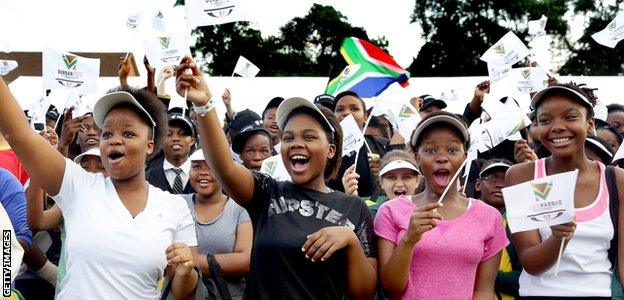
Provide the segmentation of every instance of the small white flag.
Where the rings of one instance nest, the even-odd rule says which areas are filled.
[[[46,47],[43,52],[43,80],[44,90],[51,89],[51,90],[64,89],[70,90],[74,92],[97,92],[100,69],[100,59],[85,58],[66,52],[60,52]]]
[[[290,181],[291,179],[290,175],[289,175],[287,170],[284,165],[284,164],[280,154],[273,156],[266,159],[262,162],[261,172],[267,174],[276,180],[281,181]]]
[[[136,30],[140,25],[144,14],[146,12],[142,11],[133,11],[128,14],[128,17],[126,23],[127,28],[132,31]]]
[[[545,35],[546,33],[545,29],[547,21],[547,17],[543,15],[542,15],[540,19],[536,20],[533,20],[528,22],[528,31],[529,35],[534,36],[538,36]]]
[[[512,233],[548,227],[565,223],[574,220],[574,194],[578,170],[561,173],[537,179],[502,189],[506,210],[509,227]]]
[[[172,96],[169,103],[168,110],[169,111],[175,108],[180,108],[184,110],[188,108],[187,107],[186,102],[184,98],[177,95],[173,96]]]
[[[357,124],[353,116],[350,114],[341,121],[340,123],[343,133],[343,143],[342,156],[350,156],[352,152],[357,151],[363,146],[364,142],[364,138],[363,134],[361,130]]]
[[[614,49],[619,42],[624,39],[624,11],[620,11],[612,21],[608,24],[606,28],[598,32],[593,34],[592,37],[596,42],[600,44]]]
[[[36,128],[34,124],[43,124],[44,127],[46,123],[46,115],[50,105],[50,97],[43,97],[34,103],[30,109],[28,113],[30,117],[30,123],[32,128],[38,131],[42,130],[44,128]]]
[[[233,73],[239,75],[243,77],[255,77],[258,73],[260,69],[243,56],[239,56],[239,58],[237,62]]]
[[[500,80],[508,76],[511,69],[511,65],[498,65],[490,63],[487,63],[489,77],[492,83]]]
[[[164,33],[169,31],[169,27],[167,24],[167,20],[165,16],[165,14],[162,9],[156,9],[155,12],[154,16],[152,20],[152,29],[156,31]]]
[[[494,65],[513,65],[529,55],[529,50],[523,42],[512,32],[509,32],[492,46],[481,56],[481,60]]]
[[[512,76],[517,90],[521,92],[527,93],[536,92],[541,90],[547,87],[548,81],[548,77],[546,72],[543,68],[539,67],[526,67],[520,68],[512,69]]]
[[[187,37],[183,34],[173,34],[161,34],[147,38],[143,42],[143,43],[147,57],[150,63],[158,69],[162,69],[168,66],[176,66],[185,55],[189,55],[191,54]]]
[[[494,98],[487,93],[483,103],[483,108],[491,119],[486,121],[479,119],[475,120],[468,129],[471,137],[471,143],[470,148],[474,148],[483,153],[493,148],[505,140],[517,140],[521,139],[519,131],[531,124],[530,119],[526,116],[515,102],[510,97],[504,104]]]
[[[18,67],[18,62],[14,60],[0,60],[0,75],[3,76],[7,75],[8,73],[12,71]]]
[[[405,140],[409,140],[411,134],[421,119],[417,109],[413,106],[409,97],[391,97],[378,101],[374,105],[371,113],[374,116],[378,116],[385,115],[394,128],[398,131]]]
[[[189,26],[196,27],[214,25],[240,21],[254,21],[254,10],[250,6],[254,1],[228,0],[211,1],[199,0],[186,0],[185,3],[186,16]]]

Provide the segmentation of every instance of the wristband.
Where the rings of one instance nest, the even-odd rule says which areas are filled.
[[[205,105],[201,106],[196,106],[193,102],[193,109],[195,112],[197,114],[202,117],[203,117],[210,111],[214,109],[214,102],[211,98]]]

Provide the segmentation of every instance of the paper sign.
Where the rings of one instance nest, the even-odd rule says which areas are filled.
[[[509,32],[492,46],[482,55],[480,59],[488,63],[495,65],[513,65],[529,55],[529,50],[521,40],[512,32]]]
[[[8,73],[12,71],[18,67],[18,62],[14,60],[0,60],[0,75],[3,76],[7,75]]]
[[[578,170],[561,173],[537,179],[527,182],[502,189],[504,200],[506,206],[507,220],[512,233],[537,229],[565,223],[574,220],[574,194]]]
[[[234,74],[237,74],[243,77],[254,77],[258,74],[260,69],[243,56],[239,56],[239,58],[237,62],[234,70]]]
[[[615,48],[619,41],[624,40],[624,11],[620,11],[616,16],[615,19],[610,22],[605,29],[593,34],[592,37],[596,42],[600,44],[611,48]]]
[[[340,123],[343,133],[343,146],[342,153],[343,157],[346,156],[350,156],[352,152],[358,151],[364,143],[364,138],[363,134],[361,130],[357,124],[353,116],[350,114],[343,119]]]
[[[279,154],[268,158],[263,161],[261,168],[261,172],[270,175],[274,179],[280,181],[290,181],[291,178],[286,169],[282,160],[281,156]]]
[[[44,97],[39,100],[33,105],[29,111],[31,125],[35,130],[34,124],[46,124],[46,116],[48,109],[50,105],[50,100],[48,97]]]
[[[517,91],[528,93],[537,92],[547,87],[548,77],[546,72],[543,68],[537,67],[526,67],[520,68],[512,69],[512,78],[515,83]]]
[[[385,115],[394,128],[399,132],[404,139],[408,140],[416,126],[420,122],[421,118],[416,108],[412,104],[408,97],[399,97],[395,98],[390,98],[379,101],[375,104],[371,112],[373,116],[380,116]]]
[[[540,19],[538,20],[533,20],[528,22],[528,31],[529,35],[535,36],[539,36],[547,34],[546,33],[545,29],[547,21],[547,17],[543,15],[542,15]]]
[[[201,0],[186,0],[185,2],[186,16],[189,26],[194,27],[214,25],[240,21],[254,21],[254,10],[249,6],[253,3],[252,1],[230,0],[209,1]]]
[[[100,67],[100,59],[85,58],[66,52],[60,52],[46,47],[43,52],[43,78],[44,90],[51,89],[51,90],[64,89],[76,92],[97,92]]]
[[[143,42],[146,54],[150,64],[154,65],[158,70],[168,66],[176,66],[185,55],[190,55],[190,51],[188,39],[187,39],[185,34],[173,34],[159,34],[146,39]]]
[[[507,77],[509,74],[510,69],[511,71],[511,66],[509,65],[500,65],[489,63],[487,64],[488,70],[488,75],[491,81],[491,82],[495,82]]]

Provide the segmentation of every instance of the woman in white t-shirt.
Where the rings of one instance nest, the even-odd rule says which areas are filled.
[[[172,294],[175,298],[184,299],[194,296],[198,274],[193,270],[196,241],[193,223],[189,210],[182,198],[162,191],[149,185],[145,179],[145,161],[158,151],[165,129],[164,108],[155,96],[145,91],[126,88],[122,91],[108,93],[97,102],[94,108],[94,121],[102,130],[100,149],[103,165],[110,177],[89,173],[70,160],[66,159],[45,140],[30,128],[17,102],[2,79],[0,79],[0,130],[26,168],[32,179],[53,197],[63,215],[66,232],[66,263],[67,273],[60,284],[61,291],[57,299],[90,299],[99,298],[122,299],[158,299],[160,292],[157,287],[167,265],[173,277]]]

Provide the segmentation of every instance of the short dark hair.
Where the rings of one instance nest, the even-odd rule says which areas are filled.
[[[346,96],[351,96],[356,98],[360,100],[362,107],[362,109],[365,113],[366,111],[366,106],[364,102],[361,98],[356,92],[350,91],[343,91],[335,96],[334,101],[334,111],[337,106],[340,99]]]
[[[265,115],[268,110],[272,108],[278,108],[280,104],[284,101],[284,98],[282,97],[275,97],[270,100],[265,108],[262,113],[262,119],[264,120]]]
[[[382,158],[380,162],[380,169],[382,169],[391,162],[393,161],[402,160],[412,164],[412,165],[417,166],[417,162],[415,160],[414,155],[409,152],[405,150],[402,150],[396,149],[386,153]]]
[[[317,107],[330,124],[332,128],[330,128],[323,118],[314,110],[308,107],[299,107],[292,110],[286,119],[286,122],[293,117],[299,115],[306,115],[315,119],[322,127],[327,138],[328,143],[334,145],[336,149],[334,157],[328,160],[325,166],[324,175],[324,180],[333,179],[337,174],[342,162],[342,151],[343,135],[342,130],[333,112],[321,105],[316,104]]]
[[[615,103],[613,103],[606,106],[608,111],[608,113],[617,112],[624,112],[624,105],[619,104]]]
[[[152,154],[147,156],[147,160],[151,159],[160,152],[168,127],[166,115],[166,108],[163,103],[159,100],[155,94],[147,91],[146,90],[133,87],[126,87],[120,86],[107,91],[109,92],[123,91],[132,95],[140,105],[141,105],[154,121],[155,125],[153,135],[154,148]],[[113,108],[128,108],[135,112],[149,128],[149,133],[152,134],[152,123],[136,106],[129,104],[121,104]]]
[[[610,132],[615,135],[618,142],[621,145],[624,140],[624,139],[616,129],[610,126],[600,126],[596,128],[596,132],[600,131],[601,130],[606,130]],[[612,150],[616,151],[619,149],[614,149]]]

